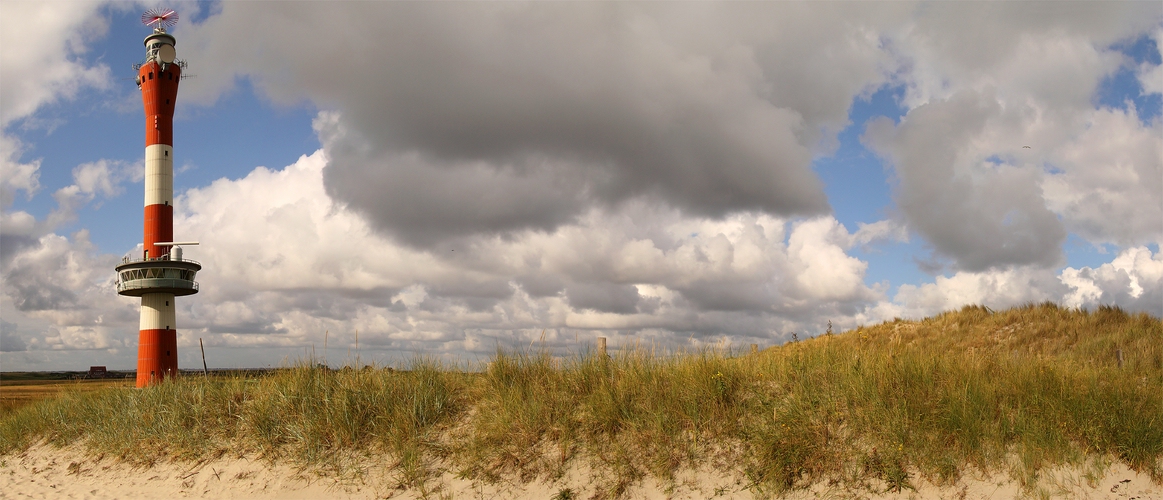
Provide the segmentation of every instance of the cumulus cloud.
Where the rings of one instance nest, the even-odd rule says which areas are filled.
[[[36,160],[25,163],[21,163],[19,159],[23,146],[19,140],[6,135],[0,135],[0,156],[0,178],[0,208],[7,210],[14,201],[19,191],[23,191],[26,197],[30,197],[39,190],[39,173],[40,161]]]
[[[31,197],[39,188],[39,161],[24,163],[18,162],[20,147],[19,141],[6,135],[0,135],[0,269],[19,250],[34,243],[37,224],[35,217],[25,211],[13,211],[11,208],[20,190],[27,197]]]
[[[950,276],[937,276],[933,283],[918,285],[902,284],[892,301],[899,309],[899,317],[918,318],[957,308],[967,304],[980,304],[996,309],[1002,309],[1032,302],[1058,301],[1067,290],[1051,270],[1034,266],[1016,266],[1005,269],[993,269],[982,271],[960,271]]]
[[[16,255],[4,275],[5,291],[19,311],[50,311],[54,314],[68,315],[70,310],[83,309],[80,296],[95,292],[103,286],[110,287],[107,270],[112,268],[116,260],[106,257],[105,262],[109,266],[101,266],[99,261],[95,263],[89,255],[93,249],[88,239],[88,232],[83,230],[73,235],[71,242],[68,238],[55,235],[47,235],[40,238],[36,247]]]
[[[420,250],[379,235],[363,217],[328,198],[322,184],[328,162],[322,150],[278,172],[260,168],[237,180],[220,180],[204,188],[193,189],[177,199],[175,227],[202,243],[187,253],[203,263],[201,294],[180,304],[185,329],[244,344],[300,345],[307,341],[319,342],[326,331],[350,343],[357,328],[364,343],[410,350],[442,346],[454,352],[491,350],[498,337],[506,342],[550,328],[559,341],[571,332],[629,336],[651,331],[661,343],[720,335],[762,339],[781,338],[787,328],[812,326],[820,312],[835,314],[861,309],[884,294],[862,284],[866,264],[845,253],[857,239],[830,216],[794,222],[758,213],[739,213],[723,219],[685,217],[680,211],[647,203],[631,203],[616,211],[595,208],[552,231],[526,231],[504,237],[461,238],[456,245]]]
[[[257,169],[239,180],[223,179],[180,196],[177,225],[204,243],[189,253],[204,264],[202,293],[181,303],[185,339],[201,336],[223,345],[282,347],[321,343],[325,332],[333,345],[353,345],[356,330],[365,348],[404,351],[486,354],[498,345],[514,345],[539,340],[544,329],[547,345],[560,347],[601,334],[623,342],[646,338],[672,348],[692,341],[779,342],[792,332],[817,333],[830,318],[841,329],[901,316],[917,318],[976,302],[997,308],[1048,300],[1073,306],[1111,303],[1153,312],[1150,302],[1162,292],[1160,257],[1143,248],[1123,254],[1099,270],[1055,270],[1036,265],[958,272],[923,285],[902,285],[890,299],[887,290],[863,284],[867,264],[847,252],[872,237],[899,237],[892,223],[872,223],[853,233],[831,217],[789,220],[758,213],[739,213],[723,219],[689,217],[676,210],[647,203],[631,203],[616,211],[595,209],[553,231],[526,231],[515,235],[460,239],[456,245],[423,250],[396,243],[375,231],[361,216],[328,198],[321,181],[328,166],[322,150],[282,170]],[[1088,279],[1098,294],[1074,300],[1079,279]]]
[[[100,198],[116,197],[122,192],[121,184],[133,178],[133,171],[142,171],[142,164],[132,165],[103,159],[98,161],[81,164],[74,168],[72,174],[74,183],[57,190],[53,195],[58,206],[42,224],[46,230],[51,230],[63,223],[75,219],[78,209]]]
[[[933,283],[919,285],[901,285],[891,304],[880,304],[875,308],[897,316],[917,318],[969,304],[982,304],[995,309],[1001,309],[1033,302],[1051,301],[1067,307],[1094,308],[1100,305],[1116,305],[1132,311],[1145,311],[1156,316],[1163,315],[1163,255],[1146,247],[1132,247],[1121,252],[1110,262],[1096,267],[1067,267],[1059,271],[1033,266],[1016,266],[1005,269],[993,269],[979,272],[961,271],[949,276],[937,276]]]
[[[897,198],[908,226],[961,269],[1060,263],[1066,210],[1047,208],[1042,182],[1049,158],[1018,157],[1022,144],[1038,144],[1045,153],[1079,134],[1101,77],[1119,68],[1122,57],[1104,46],[1149,28],[1156,14],[1140,5],[1073,4],[1060,10],[1019,3],[987,6],[894,4],[856,7],[867,12],[832,15],[831,7],[764,4],[658,6],[597,4],[343,5],[295,4],[271,11],[258,4],[231,4],[181,33],[185,50],[198,58],[223,61],[185,89],[189,99],[211,101],[238,77],[247,77],[277,102],[307,101],[338,112],[323,122],[321,137],[330,162],[325,177],[328,194],[369,219],[375,229],[399,242],[425,249],[463,237],[553,229],[575,222],[594,206],[613,209],[638,198],[664,204],[694,216],[722,217],[733,212],[759,211],[780,217],[827,213],[819,181],[808,167],[812,154],[824,151],[845,124],[851,100],[890,82],[906,85],[909,114],[893,135],[875,125],[867,135],[878,151],[893,160],[901,185]],[[351,45],[342,37],[302,38],[303,32],[380,33]],[[251,21],[262,8],[264,36],[255,37]],[[989,36],[970,26],[991,25]]]
[[[549,230],[574,221],[593,206],[615,207],[632,199],[649,198],[696,216],[720,217],[738,211],[760,211],[779,216],[825,214],[829,209],[819,181],[808,167],[813,153],[844,127],[852,98],[884,82],[890,57],[880,49],[876,26],[904,16],[908,6],[845,6],[867,14],[838,17],[820,14],[840,7],[822,5],[809,9],[789,4],[678,5],[614,4],[287,4],[274,11],[258,4],[228,4],[202,24],[182,32],[183,46],[200,58],[230,62],[189,84],[192,99],[211,99],[237,76],[249,77],[272,98],[283,102],[308,101],[340,112],[322,136],[330,163],[325,177],[329,194],[367,216],[377,229],[405,243],[426,247],[463,235]],[[303,32],[378,33],[350,44],[341,37],[300,37]],[[254,36],[252,19],[262,13],[264,36]]]
[[[1060,248],[1067,234],[1056,215],[1045,206],[1039,185],[1041,171],[1026,166],[992,162],[989,157],[994,152],[973,146],[996,122],[1005,120],[1004,113],[993,94],[966,90],[954,95],[950,99],[927,103],[909,112],[899,125],[884,117],[869,124],[863,140],[891,162],[900,180],[894,196],[909,226],[924,235],[939,255],[953,258],[961,269],[977,271],[995,267],[1034,264],[1053,266],[1061,260]]]
[[[110,69],[103,64],[87,65],[80,56],[87,51],[87,44],[93,39],[104,36],[108,28],[106,18],[98,14],[99,2],[50,3],[20,0],[3,2],[0,7],[0,44],[8,48],[0,53],[0,73],[4,74],[5,84],[0,87],[0,127],[7,127],[12,121],[27,117],[43,105],[74,97],[79,90],[88,87],[104,88],[111,82]]]
[[[1163,253],[1158,252],[1152,253],[1148,247],[1134,247],[1123,251],[1112,262],[1103,264],[1095,269],[1084,267],[1080,269],[1068,268],[1063,271],[1060,277],[1061,282],[1070,289],[1063,300],[1064,304],[1073,307],[1093,307],[1103,304],[1116,304],[1131,310],[1142,310],[1158,316],[1163,314]]]
[[[136,322],[137,314],[131,303],[120,299],[114,289],[113,268],[117,260],[115,255],[101,254],[91,242],[88,230],[83,229],[67,237],[55,233],[62,225],[75,219],[78,211],[95,200],[120,195],[122,183],[131,177],[130,170],[141,167],[105,160],[77,165],[72,171],[73,183],[58,190],[52,195],[58,206],[41,220],[24,211],[3,210],[0,231],[0,304],[6,317],[27,320],[28,326],[18,330],[15,323],[4,323],[4,351],[38,350],[109,349],[123,346]],[[37,187],[36,167],[17,171],[26,177],[15,177],[9,185],[17,185],[30,192]]]
[[[416,249],[379,235],[364,218],[328,197],[322,181],[328,160],[321,150],[281,170],[259,168],[239,179],[222,179],[177,197],[175,225],[185,238],[200,240],[202,245],[187,249],[187,256],[202,261],[201,293],[178,301],[180,346],[193,346],[203,337],[207,346],[281,351],[329,342],[332,349],[354,347],[356,331],[364,352],[437,353],[454,359],[487,354],[498,345],[513,347],[540,340],[553,349],[570,349],[601,334],[616,343],[650,341],[663,348],[719,343],[780,342],[796,331],[803,335],[821,332],[827,319],[842,329],[896,317],[920,317],[974,302],[999,308],[1042,299],[1082,305],[1113,303],[1151,311],[1163,291],[1163,258],[1145,248],[1128,251],[1098,269],[1054,271],[1032,265],[977,272],[962,271],[921,286],[903,285],[890,300],[884,289],[864,285],[865,263],[846,252],[872,234],[892,234],[891,224],[872,224],[879,229],[850,232],[830,216],[791,221],[758,213],[739,213],[723,219],[688,217],[674,209],[647,203],[630,204],[617,211],[595,209],[553,231],[526,231],[516,235],[461,239],[455,248]],[[138,302],[114,294],[111,271],[117,256],[95,255],[83,232],[68,239],[53,235],[41,237],[35,250],[20,253],[5,276],[6,299],[20,314],[49,322],[33,336],[10,334],[31,351],[133,347]],[[219,362],[247,364],[247,359],[219,353]]]
[[[864,246],[875,242],[884,241],[906,242],[909,241],[907,227],[897,221],[889,219],[890,220],[883,220],[872,223],[858,223],[858,231],[852,235],[853,240],[852,243]]]
[[[52,195],[58,206],[40,221],[26,211],[9,211],[9,205],[4,205],[0,220],[3,224],[0,233],[0,269],[6,272],[13,258],[25,250],[43,243],[37,241],[42,237],[50,234],[63,224],[75,220],[78,211],[98,198],[114,197],[120,194],[122,183],[132,177],[131,170],[140,170],[141,164],[131,166],[120,162],[100,160],[76,166],[72,173],[74,183],[59,189]],[[11,182],[6,182],[4,186],[19,186],[30,193],[39,187],[36,174],[39,166],[38,162],[23,169],[17,168]]]
[[[1103,165],[1080,152],[1103,141],[1088,123],[1109,118],[1094,114],[1090,101],[1102,77],[1120,67],[1121,55],[1103,48],[1150,25],[1153,13],[1138,6],[1074,5],[1054,12],[1028,5],[872,7],[866,16],[835,17],[789,5],[668,8],[632,6],[479,6],[471,10],[389,5],[370,10],[355,23],[388,23],[390,36],[353,47],[352,59],[377,63],[348,64],[326,45],[302,47],[287,37],[301,29],[351,28],[353,15],[308,4],[281,14],[271,25],[278,32],[251,55],[233,56],[224,76],[247,76],[276,101],[306,100],[338,111],[317,121],[326,156],[322,182],[335,204],[311,205],[346,224],[352,245],[385,254],[387,264],[358,263],[365,273],[333,272],[326,281],[341,297],[325,299],[278,283],[309,283],[290,267],[262,283],[267,310],[235,304],[242,324],[258,325],[281,307],[296,311],[272,323],[285,343],[345,324],[386,345],[473,349],[503,335],[568,335],[569,330],[627,336],[760,338],[792,329],[818,328],[827,317],[846,325],[898,315],[921,316],[972,302],[1001,306],[1061,298],[1072,290],[1056,272],[1066,231],[1084,227],[1089,214],[1070,198],[1102,185],[1083,178]],[[900,124],[873,123],[867,141],[893,161],[903,222],[958,267],[928,286],[902,286],[892,300],[862,282],[867,264],[846,253],[854,245],[907,237],[905,226],[893,220],[869,224],[853,234],[811,202],[815,178],[803,170],[809,154],[827,150],[829,135],[845,125],[851,99],[890,81],[906,85],[909,113]],[[208,55],[249,44],[247,4],[238,4],[190,32],[186,46]],[[1152,214],[1129,214],[1128,230],[1096,230],[1086,236],[1128,242],[1149,240]],[[1153,167],[1140,161],[1152,130],[1129,129],[1130,163],[1145,180]],[[967,14],[999,29],[987,35],[964,21]],[[1159,198],[1148,183],[1140,185],[1139,203]],[[1109,280],[1094,282],[1103,291],[1119,285]]]
[[[1096,244],[1111,243],[1127,246],[1163,242],[1163,122],[1142,123],[1133,107],[1127,110],[1099,109],[1090,113],[1084,126],[1077,135],[1048,156],[1054,169],[1041,183],[1048,207],[1060,216],[1070,230]]]
[[[1110,47],[1116,42],[1143,33],[1159,23],[1159,13],[1131,3],[1118,6],[1076,2],[1065,9],[1048,9],[1034,4],[932,5],[923,8],[906,28],[887,35],[889,48],[901,63],[895,80],[906,89],[904,103],[909,109],[899,124],[885,118],[868,123],[862,141],[889,162],[898,181],[893,196],[909,229],[922,236],[939,259],[950,259],[955,269],[976,272],[1020,266],[1054,267],[1064,262],[1060,248],[1069,230],[1095,243],[1140,244],[1157,240],[1163,220],[1160,216],[1159,124],[1145,125],[1119,111],[1093,109],[1092,101],[1101,81],[1119,69],[1125,56]],[[988,33],[975,27],[990,25]]]
[[[1088,2],[1074,2],[1054,7],[1035,3],[956,4],[928,4],[914,10],[914,17],[896,31],[887,34],[889,48],[899,59],[904,71],[898,76],[907,89],[905,104],[911,109],[931,101],[946,100],[961,90],[994,88],[1002,100],[1014,105],[1032,97],[1050,109],[1065,110],[1089,108],[1089,101],[1102,75],[1118,68],[1123,57],[1103,48],[1154,27],[1161,20],[1158,10],[1148,4]]]
[[[21,329],[5,327],[5,344],[23,348],[6,350],[43,350],[106,349],[123,346],[134,337],[127,334],[136,330],[137,310],[133,301],[127,301],[116,295],[112,270],[117,261],[116,256],[99,254],[90,242],[88,232],[83,229],[68,238],[52,234],[44,235],[12,257],[2,275],[4,311],[8,318],[20,321]]]

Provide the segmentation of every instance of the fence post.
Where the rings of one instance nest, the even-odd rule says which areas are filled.
[[[1124,357],[1123,352],[1120,348],[1116,350],[1117,364],[1120,369],[1123,367],[1124,361]]]
[[[202,338],[199,338],[199,342],[201,351],[202,358],[204,369],[204,377],[208,377],[208,371],[206,362],[205,357],[204,348],[202,340]]]
[[[607,356],[607,346],[605,337],[598,337],[598,354],[600,358],[604,360]]]

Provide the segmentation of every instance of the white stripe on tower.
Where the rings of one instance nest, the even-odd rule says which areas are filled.
[[[165,293],[149,293],[141,295],[140,330],[176,330],[176,312],[174,295]]]
[[[173,149],[171,145],[161,144],[151,144],[145,148],[145,196],[144,205],[173,205]]]

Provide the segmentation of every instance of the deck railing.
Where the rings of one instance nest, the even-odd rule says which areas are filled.
[[[169,278],[147,278],[124,281],[119,281],[117,285],[117,289],[118,293],[129,290],[163,288],[199,290],[197,281]]]
[[[152,262],[186,262],[201,265],[201,263],[195,260],[186,258],[178,259],[170,259],[168,255],[157,258],[139,258],[123,257],[121,264]]]

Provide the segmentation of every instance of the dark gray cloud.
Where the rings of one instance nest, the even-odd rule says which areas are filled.
[[[537,298],[557,295],[565,289],[565,278],[552,273],[542,272],[532,272],[515,279],[522,289],[531,296]]]
[[[744,210],[783,215],[816,215],[830,211],[821,183],[809,167],[812,154],[845,125],[851,99],[885,78],[879,41],[861,26],[902,16],[908,8],[849,6],[867,16],[821,16],[837,7],[806,9],[783,4],[677,5],[552,3],[308,3],[224,4],[221,13],[178,34],[190,57],[225,61],[187,89],[193,100],[211,98],[236,75],[246,75],[276,101],[293,102],[305,99],[339,113],[320,133],[330,160],[325,179],[328,194],[367,216],[376,228],[408,244],[427,247],[458,237],[560,227],[595,205],[612,207],[631,199],[650,198],[697,216],[719,217]],[[254,33],[254,18],[262,16],[261,36]]]
[[[30,245],[26,248],[42,251],[18,253],[3,274],[4,293],[18,311],[44,311],[74,309],[78,306],[77,290],[72,287],[78,283],[71,277],[71,255],[54,252],[50,253]],[[51,239],[50,243],[60,243]]]
[[[719,311],[772,311],[776,303],[783,298],[771,283],[704,282],[698,281],[683,287],[675,287],[681,292],[683,296],[691,302],[691,306],[700,310]]]
[[[622,285],[606,283],[598,284],[572,284],[566,290],[566,295],[571,306],[578,310],[589,309],[602,312],[625,314],[634,313],[641,298],[636,287],[632,285]]]
[[[1040,185],[1041,170],[994,164],[970,146],[997,125],[995,117],[1003,112],[993,94],[964,90],[946,100],[935,101],[916,108],[897,126],[885,117],[868,124],[863,140],[891,163],[900,181],[895,190],[896,201],[910,227],[922,234],[938,254],[954,259],[959,268],[973,271],[1017,265],[1055,266],[1062,260],[1061,247],[1067,233],[1058,217],[1045,206]]]
[[[21,276],[16,273],[11,273],[6,280],[6,285],[10,287],[7,292],[13,299],[15,307],[21,311],[43,311],[67,309],[77,305],[77,295],[70,290],[58,285],[43,282],[38,278],[27,279],[27,275]]]
[[[38,239],[30,235],[17,234],[7,233],[0,229],[0,269],[6,269],[8,265],[14,257],[25,250],[34,247]]]

